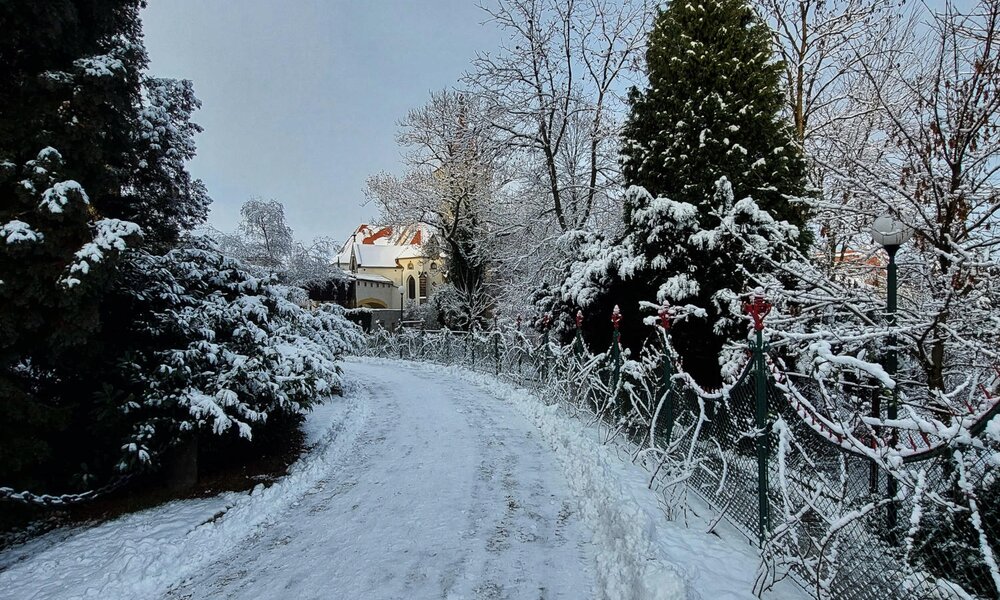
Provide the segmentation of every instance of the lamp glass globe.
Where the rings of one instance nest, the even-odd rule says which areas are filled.
[[[912,229],[904,223],[889,216],[880,216],[873,222],[871,231],[874,241],[883,246],[898,246],[903,244],[911,238],[913,233]]]

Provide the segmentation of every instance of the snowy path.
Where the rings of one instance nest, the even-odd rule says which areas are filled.
[[[690,529],[664,519],[644,470],[620,459],[614,449],[600,444],[595,429],[511,385],[459,369],[394,361],[352,360],[343,365],[350,385],[347,395],[318,406],[306,419],[308,453],[276,484],[247,493],[228,493],[212,498],[178,501],[92,527],[56,531],[0,554],[0,600],[58,600],[82,598],[109,600],[254,599],[481,599],[750,600],[757,563],[756,552],[730,531],[725,540],[704,534],[704,523],[693,518]],[[774,598],[806,598],[786,580],[775,591]]]
[[[375,403],[373,414],[351,451],[293,507],[296,518],[283,520],[262,531],[231,556],[210,565],[169,596],[179,598],[585,598],[592,595],[587,538],[574,513],[568,488],[551,455],[544,451],[530,425],[508,407],[464,384],[428,377],[410,369],[353,363],[345,366],[348,377],[368,384]]]

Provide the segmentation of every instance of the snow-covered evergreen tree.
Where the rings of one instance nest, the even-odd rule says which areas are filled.
[[[655,197],[666,197],[698,206],[705,220],[713,201],[715,183],[722,177],[729,179],[737,198],[750,196],[775,217],[800,227],[805,223],[804,209],[788,200],[805,192],[805,163],[794,140],[790,126],[779,117],[784,105],[781,81],[782,65],[772,59],[770,30],[745,0],[705,0],[696,2],[672,2],[658,16],[649,37],[646,58],[649,83],[644,90],[633,89],[630,93],[630,113],[623,130],[623,172],[626,185],[641,185]],[[632,220],[630,212],[642,208],[626,203],[626,221]]]
[[[101,330],[100,310],[112,279],[111,265],[118,253],[139,242],[138,210],[123,199],[126,191],[139,184],[132,163],[138,153],[142,79],[146,59],[140,41],[138,0],[76,2],[58,1],[46,3],[5,3],[0,9],[0,106],[0,238],[0,410],[7,416],[0,426],[0,476],[23,472],[55,451],[50,442],[52,430],[63,430],[87,401],[74,386],[73,373],[85,368],[83,348]]]
[[[143,0],[55,0],[47,3],[0,3],[0,185],[0,414],[0,484],[30,487],[37,491],[66,490],[71,480],[85,485],[111,476],[114,467],[155,462],[155,454],[184,435],[238,433],[246,437],[271,414],[292,414],[338,384],[334,361],[355,330],[339,315],[304,311],[305,294],[250,273],[213,250],[183,241],[185,231],[204,220],[209,200],[204,186],[187,172],[185,164],[195,153],[193,112],[199,105],[189,82],[148,77],[139,16]]]
[[[270,418],[298,413],[341,387],[340,375],[335,360],[360,345],[361,330],[346,320],[343,309],[332,304],[314,312],[303,308],[304,293],[298,288],[281,285],[274,275],[254,276],[242,263],[224,256],[212,242],[194,237],[164,255],[134,253],[120,274],[123,289],[134,299],[140,310],[128,328],[132,350],[120,356],[116,379],[108,382],[124,399],[125,424],[130,428],[128,441],[122,445],[121,469],[148,463],[168,444],[201,430],[248,439]]]
[[[779,286],[788,280],[771,261],[789,261],[796,253],[800,230],[785,221],[778,221],[752,198],[735,199],[730,184],[724,177],[717,182],[713,200],[717,207],[704,217],[696,205],[664,198],[653,198],[644,188],[633,186],[627,192],[626,201],[643,208],[634,212],[626,236],[620,240],[607,240],[598,236],[578,241],[577,258],[566,265],[567,277],[546,307],[564,328],[578,308],[583,308],[589,322],[586,330],[589,340],[601,347],[609,341],[611,328],[608,319],[615,304],[621,308],[622,343],[632,348],[645,342],[650,331],[642,323],[642,318],[654,312],[651,307],[671,303],[676,321],[672,331],[687,371],[711,386],[721,380],[719,358],[726,340],[745,337],[745,323],[740,316],[747,285]],[[661,253],[646,254],[651,243],[663,248]],[[716,257],[707,264],[697,262],[704,255]]]
[[[560,301],[587,309],[590,338],[601,344],[605,338],[593,332],[608,329],[606,320],[612,306],[621,306],[623,343],[636,347],[645,339],[640,302],[688,304],[698,307],[673,329],[674,341],[690,372],[706,386],[720,382],[718,356],[726,340],[743,335],[743,326],[732,319],[733,308],[738,309],[737,295],[752,287],[747,275],[770,266],[724,241],[734,235],[750,236],[758,248],[778,248],[793,233],[795,245],[808,243],[804,208],[793,200],[805,193],[805,164],[788,125],[779,118],[784,103],[780,84],[781,65],[772,61],[769,30],[744,0],[708,0],[700,2],[675,2],[659,13],[651,32],[646,55],[649,84],[644,90],[631,90],[631,111],[623,132],[623,175],[631,188],[624,198],[624,238],[584,245],[576,263],[569,263]]]

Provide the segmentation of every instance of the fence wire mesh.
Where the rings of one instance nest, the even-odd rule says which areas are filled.
[[[664,495],[667,513],[686,510],[691,494],[762,547],[762,560],[755,592],[765,594],[776,580],[789,576],[817,598],[950,600],[1000,597],[1000,578],[993,553],[1000,535],[1000,507],[996,506],[1000,449],[990,435],[937,444],[935,452],[913,453],[905,460],[893,454],[847,445],[843,438],[864,439],[865,431],[844,433],[816,412],[806,411],[814,382],[792,378],[749,357],[737,381],[718,390],[703,390],[679,368],[667,336],[647,345],[637,357],[622,356],[615,348],[595,355],[578,340],[563,347],[544,336],[512,330],[466,332],[406,330],[395,334],[383,330],[369,336],[368,355],[464,366],[537,391],[540,397],[586,414],[599,423],[606,441],[624,443],[635,461],[651,470],[653,486]],[[756,375],[759,369],[765,378],[766,424],[758,426]],[[841,382],[845,397],[873,396],[883,392],[872,386]],[[929,448],[935,442],[920,434]]]

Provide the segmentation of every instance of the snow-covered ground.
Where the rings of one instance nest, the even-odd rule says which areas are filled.
[[[360,360],[346,363],[349,392],[318,407],[305,423],[312,448],[276,485],[246,493],[174,502],[90,528],[57,531],[0,554],[0,599],[303,598],[472,598],[750,599],[757,561],[753,551],[736,537],[725,540],[665,520],[643,472],[597,442],[596,431],[525,392],[488,377],[455,369],[403,362]],[[806,597],[787,584],[774,597]]]

